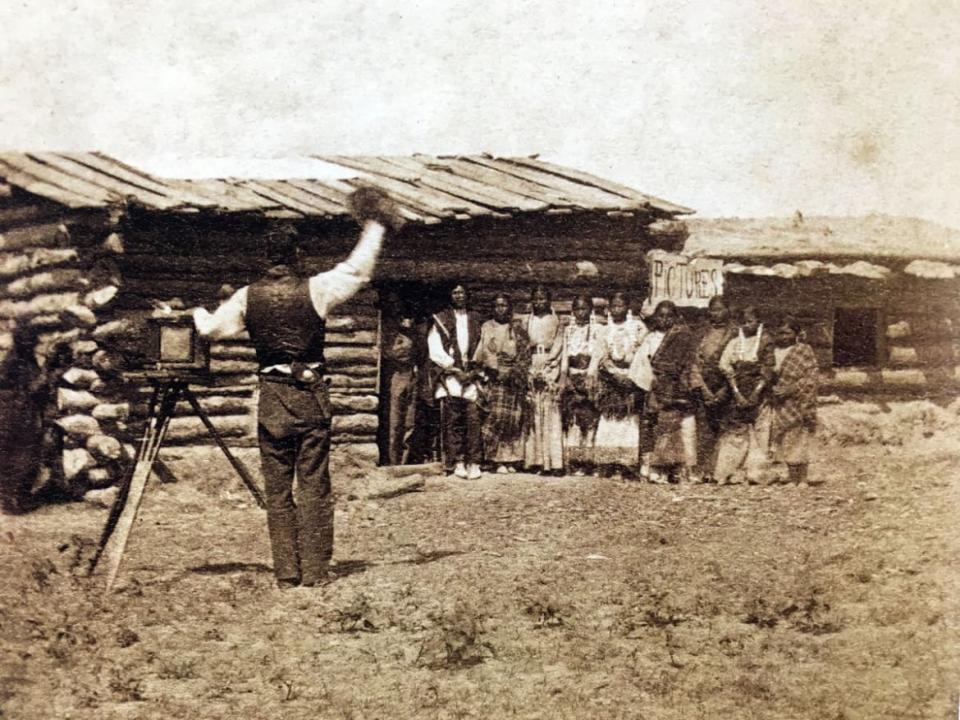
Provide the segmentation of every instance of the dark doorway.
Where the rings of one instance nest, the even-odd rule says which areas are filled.
[[[394,282],[378,284],[380,319],[380,361],[378,442],[381,464],[414,464],[438,459],[439,409],[433,398],[429,359],[426,344],[432,316],[449,305],[450,285]]]
[[[873,366],[879,364],[879,344],[878,340],[879,312],[877,308],[835,308],[833,338],[833,364],[838,367]]]

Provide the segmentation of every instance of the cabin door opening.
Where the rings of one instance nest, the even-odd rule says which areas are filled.
[[[839,367],[874,366],[878,364],[879,346],[879,311],[875,308],[847,308],[839,307],[835,309],[833,332],[833,365]]]
[[[439,460],[439,404],[434,401],[430,378],[427,339],[432,316],[448,306],[450,289],[447,285],[403,282],[378,283],[379,326],[379,414],[377,440],[381,465],[414,464]]]

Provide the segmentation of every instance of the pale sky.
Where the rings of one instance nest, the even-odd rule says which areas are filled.
[[[308,154],[472,153],[533,154],[593,172],[697,209],[701,216],[885,213],[917,216],[960,227],[960,3],[956,0],[896,0],[847,3],[834,0],[666,0],[589,2],[317,0],[4,0],[0,13],[0,146],[12,150],[99,150],[170,174],[245,174],[237,159],[198,165],[197,158],[280,158]]]

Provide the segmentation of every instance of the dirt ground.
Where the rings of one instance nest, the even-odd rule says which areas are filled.
[[[960,686],[959,577],[960,433],[926,428],[891,443],[827,430],[823,458],[812,471],[818,487],[651,485],[600,479],[486,476],[477,482],[427,477],[425,491],[380,501],[350,499],[351,469],[338,473],[337,582],[322,589],[274,590],[264,517],[214,454],[198,452],[171,462],[181,481],[150,486],[127,554],[119,593],[104,595],[102,577],[85,578],[82,570],[108,511],[83,503],[48,507],[23,517],[1,517],[0,714],[5,718],[578,718],[955,719]]]

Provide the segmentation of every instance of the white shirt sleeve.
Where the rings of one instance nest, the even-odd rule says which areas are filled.
[[[236,291],[227,301],[220,305],[213,314],[201,307],[196,308],[193,313],[194,323],[200,335],[214,340],[239,334],[245,330],[245,316],[247,301],[247,286]]]
[[[430,360],[443,369],[451,368],[454,364],[454,359],[444,350],[442,341],[438,328],[432,327],[428,336],[428,347]]]
[[[364,224],[360,239],[348,258],[329,271],[312,276],[308,280],[309,291],[314,309],[320,317],[325,317],[336,306],[346,301],[371,280],[385,233],[385,226],[373,221],[369,221]]]

